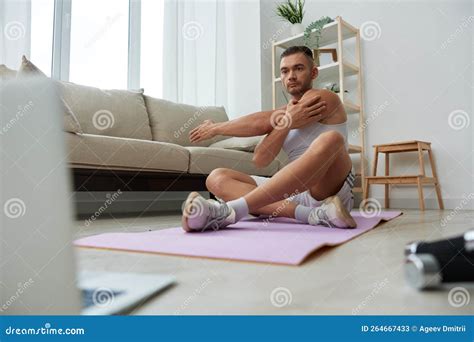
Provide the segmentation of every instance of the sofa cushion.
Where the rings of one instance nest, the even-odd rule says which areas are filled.
[[[64,100],[63,96],[59,90],[58,96],[60,100],[63,112],[64,112],[64,124],[63,129],[68,132],[77,133],[83,133],[82,129],[75,114]],[[47,78],[46,74],[45,74],[29,60],[24,56],[22,56],[22,61],[19,69],[15,76],[19,79],[24,79],[30,77],[42,77]],[[60,91],[60,84],[58,81],[53,80],[53,81]]]
[[[3,81],[7,81],[16,78],[17,71],[15,70],[9,69],[6,65],[2,64],[1,66],[0,64],[0,80]]]
[[[215,122],[223,122],[228,120],[224,107],[198,107],[190,105],[176,103],[144,95],[144,96],[149,115],[153,138],[153,140],[174,143],[183,146],[208,146],[220,140],[227,139],[223,136],[218,136],[214,138],[197,143],[191,143],[188,136],[190,131],[205,120],[211,120]]]
[[[181,172],[185,172],[188,170],[189,158],[189,152],[184,148],[178,145],[166,143],[126,138],[121,138],[89,134],[75,135],[77,134],[66,133],[66,137],[68,149],[68,157],[71,164],[80,166],[101,167],[136,170],[158,171]]]
[[[229,149],[248,152],[253,152],[258,144],[263,138],[265,136],[257,136],[253,137],[234,137],[222,140],[218,142],[212,144],[208,147],[216,148],[220,148]]]
[[[257,169],[252,161],[253,153],[218,148],[194,147],[185,147],[190,153],[190,158],[189,173],[208,174],[213,170],[221,167],[228,168],[248,174],[266,176],[270,176],[277,172],[279,168],[279,161],[275,160],[266,167],[261,169]]]
[[[125,90],[104,90],[93,87],[80,85],[68,82],[61,82],[63,89],[65,100],[76,115],[82,128],[85,133],[107,136],[120,137],[147,140],[152,139],[149,121],[142,93],[138,91],[137,92]]]

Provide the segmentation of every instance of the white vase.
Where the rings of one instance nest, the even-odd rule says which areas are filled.
[[[292,24],[291,29],[291,35],[294,36],[298,35],[304,32],[305,29],[303,24],[299,23],[295,23],[297,24]]]

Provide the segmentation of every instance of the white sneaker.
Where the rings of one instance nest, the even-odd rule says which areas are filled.
[[[207,229],[212,228],[214,231],[232,224],[235,223],[235,211],[224,202],[211,199],[208,200],[204,198],[197,192],[191,192],[184,203],[182,219],[182,228],[187,232],[195,232],[204,231]]]
[[[327,226],[333,228],[355,228],[357,225],[355,221],[350,214],[338,196],[334,195],[325,199],[322,205],[311,210],[308,220],[310,225],[322,225]]]

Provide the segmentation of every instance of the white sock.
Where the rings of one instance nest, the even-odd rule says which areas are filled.
[[[304,205],[297,205],[297,206],[295,210],[295,219],[304,223],[309,223],[308,219],[311,211],[312,211],[313,208],[302,206]]]
[[[249,209],[246,200],[242,197],[239,198],[228,202],[227,201],[227,205],[232,208],[235,212],[236,216],[235,218],[235,222],[239,221],[247,215],[249,214]]]

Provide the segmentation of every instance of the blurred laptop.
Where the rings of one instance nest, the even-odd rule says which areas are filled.
[[[0,230],[0,288],[1,294],[0,313],[6,314],[113,314],[125,312],[173,283],[175,279],[170,275],[76,271],[73,246],[73,209],[70,173],[67,168],[67,158],[63,128],[64,112],[55,83],[48,79],[31,78],[0,83],[0,171],[1,175],[0,192],[2,208],[2,222]]]

